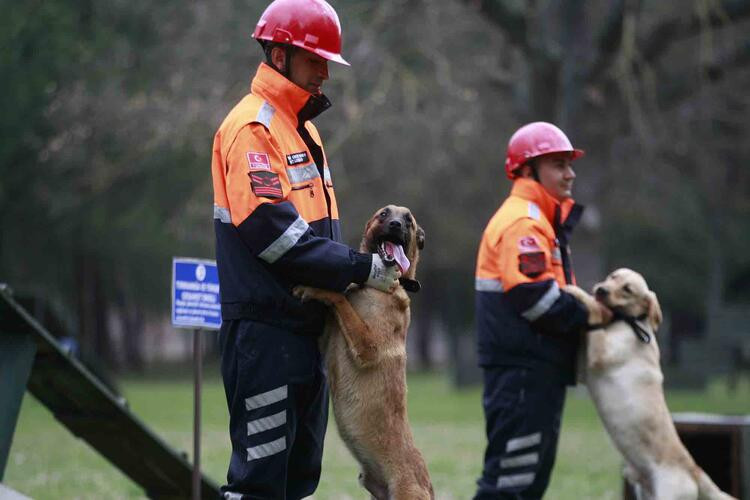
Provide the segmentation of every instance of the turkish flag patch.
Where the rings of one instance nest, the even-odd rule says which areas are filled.
[[[283,194],[280,181],[278,174],[271,172],[260,171],[256,172],[253,171],[248,174],[250,176],[252,189],[256,195],[268,198],[282,198]]]
[[[546,261],[544,252],[538,251],[540,252],[528,252],[519,254],[519,271],[523,274],[529,277],[534,278],[543,273],[546,269]]]
[[[251,152],[246,152],[246,156],[248,163],[249,168],[252,170],[262,170],[271,171],[270,161],[267,153],[254,152],[250,151]]]
[[[519,251],[522,253],[541,251],[541,249],[535,237],[533,236],[524,236],[519,239]]]

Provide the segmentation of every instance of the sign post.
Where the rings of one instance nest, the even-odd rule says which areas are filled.
[[[219,329],[221,325],[221,310],[218,275],[215,261],[202,259],[174,257],[172,269],[171,315],[173,327],[193,329],[194,387],[194,463],[192,479],[193,500],[200,500],[201,475],[200,468],[201,387],[202,379],[202,329]]]

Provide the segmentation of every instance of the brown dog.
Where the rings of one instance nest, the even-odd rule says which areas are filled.
[[[295,289],[295,294],[303,300],[319,300],[331,306],[332,316],[327,322],[323,345],[335,418],[341,437],[361,466],[360,482],[376,499],[427,500],[435,498],[425,462],[415,446],[407,416],[406,399],[406,337],[410,319],[410,300],[403,287],[399,286],[394,293],[388,294],[373,288],[353,286],[344,294],[301,286]],[[417,284],[414,280],[419,253],[424,244],[424,231],[420,228],[407,208],[389,205],[375,212],[367,224],[359,251],[373,253],[378,252],[387,260],[403,261],[402,249],[409,261],[407,270],[403,270],[402,283]]]
[[[590,312],[590,324],[598,323],[602,303],[614,312],[614,321],[608,325],[589,331],[586,336],[585,361],[585,381],[600,416],[610,436],[626,461],[625,474],[644,500],[693,500],[698,499],[727,500],[733,498],[719,490],[704,471],[698,467],[680,440],[667,407],[662,386],[663,377],[659,361],[659,351],[655,334],[662,320],[662,313],[656,296],[649,288],[641,275],[631,270],[622,268],[611,273],[605,280],[594,287],[595,298],[575,286],[567,286],[566,290],[584,303]]]

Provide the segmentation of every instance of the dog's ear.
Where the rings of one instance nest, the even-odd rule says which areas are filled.
[[[420,227],[417,227],[416,234],[417,245],[418,249],[422,250],[424,247],[425,238],[425,234],[424,230]]]
[[[648,301],[648,318],[654,331],[658,329],[661,323],[663,318],[661,308],[655,293],[652,291],[648,291],[647,299]]]

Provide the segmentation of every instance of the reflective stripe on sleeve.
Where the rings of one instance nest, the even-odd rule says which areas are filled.
[[[330,170],[328,166],[324,166],[324,180],[326,184],[332,184],[332,179]]]
[[[258,255],[259,257],[269,263],[274,263],[295,245],[302,235],[306,232],[309,227],[306,221],[300,215],[284,232],[281,236],[280,236]]]
[[[279,439],[253,447],[247,449],[248,456],[247,457],[247,461],[249,461],[265,457],[276,454],[286,449],[286,437],[281,437]]]
[[[494,292],[503,292],[503,286],[501,281],[497,279],[491,279],[475,278],[475,291]]]
[[[524,318],[531,322],[536,320],[549,310],[554,303],[560,296],[560,291],[557,282],[553,281],[547,292],[531,307],[521,314]]]
[[[219,220],[223,223],[231,223],[231,216],[229,210],[223,207],[217,206],[219,205],[214,204],[214,214],[213,218]]]

